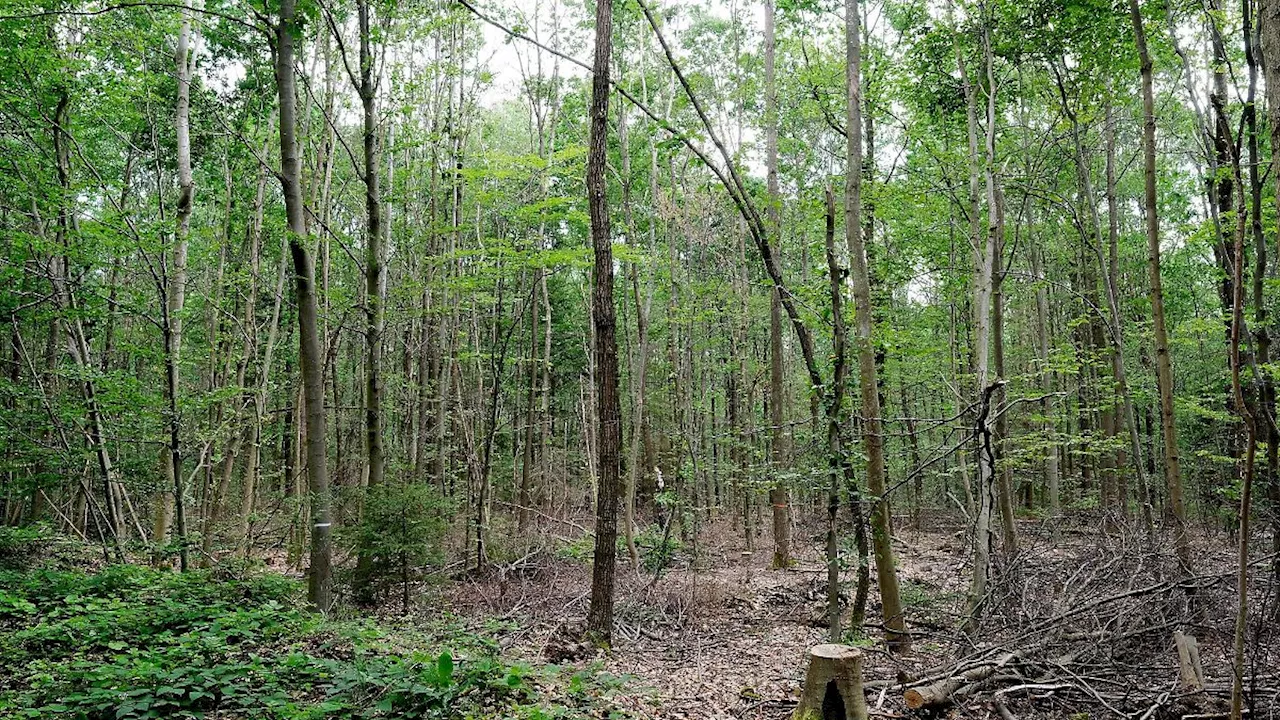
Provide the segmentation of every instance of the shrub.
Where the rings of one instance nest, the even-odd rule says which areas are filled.
[[[32,566],[47,553],[54,541],[54,537],[48,525],[39,524],[35,525],[18,527],[0,525],[0,569],[20,569]]]
[[[369,489],[364,498],[361,521],[348,535],[348,539],[358,552],[368,553],[368,566],[363,571],[367,575],[356,579],[362,590],[370,596],[377,591],[384,591],[394,584],[406,582],[423,566],[441,562],[443,556],[441,545],[448,526],[451,505],[433,486],[393,484]]]
[[[52,571],[0,572],[0,686],[0,718],[76,718],[86,720],[124,720],[150,718],[250,717],[255,718],[449,718],[481,706],[501,707],[525,700],[531,692],[522,670],[509,668],[487,653],[486,644],[454,627],[443,637],[429,636],[407,629],[390,644],[383,629],[368,622],[335,623],[303,610],[298,582],[268,573],[237,580],[221,580],[206,572],[179,574],[121,564],[94,574]],[[463,649],[464,661],[433,647],[441,644]]]

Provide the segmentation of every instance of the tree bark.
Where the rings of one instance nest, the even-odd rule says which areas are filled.
[[[384,327],[384,300],[386,292],[386,277],[384,263],[382,205],[379,186],[380,160],[378,149],[376,103],[377,81],[375,74],[370,22],[369,0],[359,0],[357,9],[359,30],[359,93],[362,109],[364,166],[363,171],[366,217],[365,298],[366,341],[365,350],[364,426],[368,489],[378,488],[385,483],[385,452],[383,442],[382,394],[382,338]],[[354,589],[357,600],[366,603],[373,601],[371,593],[373,550],[362,540],[357,560]]]
[[[592,584],[587,628],[596,643],[608,646],[612,641],[618,493],[620,466],[620,413],[615,311],[613,299],[613,263],[605,170],[607,155],[608,109],[610,89],[609,70],[612,47],[612,0],[598,0],[595,21],[596,36],[594,56],[586,180],[594,261],[592,292],[592,319],[594,327],[598,428],[597,438],[599,474]]]
[[[165,301],[164,320],[162,324],[165,348],[167,420],[167,452],[174,482],[174,528],[179,549],[180,567],[185,573],[189,564],[189,553],[186,543],[186,509],[181,450],[181,420],[178,398],[180,387],[180,357],[183,328],[182,314],[185,302],[187,254],[194,195],[189,128],[190,58],[189,44],[191,24],[189,15],[184,11],[175,56],[177,84],[177,100],[175,116],[179,194],[171,269],[164,287]]]
[[[977,441],[977,498],[974,530],[975,538],[974,563],[969,602],[969,625],[975,628],[980,616],[991,574],[991,555],[994,544],[993,515],[996,511],[995,464],[994,450],[991,444],[990,399],[997,387],[989,384],[989,351],[992,287],[995,262],[995,235],[991,232],[984,242],[980,230],[979,189],[981,160],[977,137],[976,91],[958,45],[956,49],[965,97],[970,161],[970,225],[974,264],[972,313],[973,321],[975,388],[978,394],[975,434]]]
[[[1156,187],[1155,106],[1153,83],[1153,65],[1146,41],[1139,0],[1129,0],[1130,14],[1135,33],[1135,43],[1139,54],[1142,85],[1143,117],[1142,147],[1144,160],[1144,205],[1147,240],[1156,371],[1160,400],[1165,476],[1170,507],[1174,516],[1175,548],[1183,575],[1193,574],[1193,564],[1184,506],[1174,414],[1172,369],[1165,318],[1163,292],[1160,273],[1161,263],[1160,233]]]
[[[1259,0],[1258,13],[1258,25],[1268,122],[1272,151],[1270,166],[1274,195],[1273,200],[1276,210],[1280,213],[1280,154],[1273,150],[1280,146],[1280,0]],[[1280,508],[1280,473],[1274,472],[1277,442],[1271,441],[1268,445],[1268,468],[1274,470],[1270,473],[1269,492],[1273,508]],[[1272,550],[1276,557],[1271,564],[1274,581],[1280,585],[1280,511],[1272,510]],[[1280,619],[1280,603],[1276,603],[1276,617]],[[1276,242],[1280,253],[1280,232]],[[1258,327],[1265,327],[1259,322]],[[1268,435],[1275,435],[1273,430]]]
[[[904,652],[910,649],[910,637],[906,634],[891,539],[890,510],[886,489],[886,473],[883,432],[877,371],[869,272],[861,218],[862,139],[861,64],[861,42],[859,0],[846,0],[847,121],[845,221],[846,239],[850,258],[852,292],[854,303],[863,428],[862,437],[867,460],[867,486],[873,501],[870,518],[877,577],[887,638],[891,651]]]
[[[1029,250],[1032,266],[1032,273],[1036,282],[1036,336],[1041,388],[1044,398],[1041,402],[1041,411],[1045,418],[1042,428],[1046,435],[1047,451],[1044,463],[1045,490],[1050,514],[1056,517],[1060,512],[1060,484],[1058,446],[1055,440],[1056,430],[1053,418],[1053,374],[1051,365],[1049,335],[1049,309],[1048,286],[1043,266],[1043,247],[1036,247]]]
[[[785,425],[784,390],[784,369],[781,300],[778,289],[774,288],[771,295],[769,348],[770,356],[770,384],[769,389],[771,438],[772,484],[769,491],[774,547],[772,567],[785,568],[791,566],[791,517],[788,486],[779,477],[788,459],[788,438]],[[765,129],[767,194],[767,218],[771,244],[779,255],[781,242],[780,197],[778,174],[778,109],[775,73],[776,41],[776,9],[774,0],[765,0],[764,70],[765,74]]]
[[[308,578],[308,600],[320,611],[327,611],[333,602],[331,557],[332,519],[328,469],[324,369],[319,322],[319,303],[315,287],[315,268],[307,243],[308,238],[301,184],[301,161],[297,133],[294,42],[298,28],[295,18],[296,0],[281,0],[274,38],[274,72],[278,95],[281,166],[280,176],[288,223],[287,240],[295,274],[295,296],[298,315],[299,354],[305,403],[306,467],[312,526]]]

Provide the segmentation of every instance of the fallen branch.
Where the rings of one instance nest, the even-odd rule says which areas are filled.
[[[903,693],[907,708],[918,709],[952,704],[966,696],[970,695],[985,681],[990,679],[1012,662],[1021,657],[1021,652],[1011,652],[1005,654],[997,661],[971,668],[964,672],[924,686],[909,688]]]

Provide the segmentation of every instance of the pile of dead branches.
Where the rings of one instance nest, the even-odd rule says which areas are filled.
[[[1234,562],[1228,546],[1216,547],[1206,541],[1199,554],[1200,569],[1188,573],[1178,567],[1166,544],[1115,523],[1102,532],[1043,526],[1022,535],[1023,546],[1002,563],[999,581],[981,606],[983,622],[977,633],[955,636],[955,660],[894,685],[910,710],[936,710],[953,706],[984,706],[1002,717],[1065,717],[1082,711],[1137,720],[1225,717],[1232,680],[1230,653],[1235,601]],[[1251,624],[1250,666],[1245,669],[1245,686],[1253,717],[1280,717],[1280,629],[1265,619],[1271,602],[1270,557],[1260,557],[1251,590],[1258,613]]]

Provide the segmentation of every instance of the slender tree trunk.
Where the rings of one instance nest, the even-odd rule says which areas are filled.
[[[1111,325],[1113,375],[1116,382],[1116,391],[1122,403],[1123,421],[1128,430],[1131,460],[1127,465],[1132,468],[1136,483],[1141,517],[1149,534],[1153,532],[1152,505],[1143,460],[1143,452],[1132,395],[1128,382],[1125,355],[1124,324],[1119,302],[1119,209],[1117,195],[1115,129],[1112,104],[1108,103],[1105,124],[1107,157],[1106,162],[1106,189],[1109,223],[1108,261],[1103,264]],[[1119,491],[1122,511],[1127,503],[1127,490],[1121,474]]]
[[[1269,171],[1272,178],[1274,195],[1273,201],[1276,211],[1280,213],[1280,153],[1274,152],[1280,145],[1280,0],[1259,0],[1257,23],[1262,53],[1261,57],[1267,110],[1267,125],[1270,130],[1272,154]],[[1269,472],[1269,491],[1272,508],[1272,550],[1276,558],[1272,562],[1273,582],[1280,587],[1280,472],[1276,472],[1278,445],[1274,425],[1269,425],[1267,460]],[[1280,619],[1280,601],[1275,606],[1276,617]],[[1280,233],[1277,233],[1277,246],[1280,253]],[[1266,328],[1260,320],[1256,325],[1260,328]]]
[[[827,212],[826,217],[825,250],[829,276],[833,329],[833,372],[831,388],[827,401],[827,435],[830,479],[827,495],[826,563],[827,585],[828,637],[830,642],[839,642],[842,637],[839,580],[840,573],[838,531],[839,487],[849,474],[849,461],[842,439],[843,411],[847,369],[846,331],[843,313],[843,285],[846,273],[840,266],[836,257],[835,242],[835,203],[833,191],[828,187],[825,194]],[[861,625],[861,613],[854,612],[854,621]]]
[[[173,474],[176,542],[179,546],[180,569],[186,572],[189,564],[189,553],[186,544],[186,508],[181,455],[181,420],[178,397],[180,389],[180,357],[183,327],[182,313],[185,304],[187,249],[194,196],[189,129],[189,103],[191,65],[189,46],[191,27],[190,17],[184,11],[175,54],[177,85],[177,103],[175,117],[179,190],[176,226],[170,271],[164,291],[166,305],[162,324],[165,346],[167,421],[167,451]]]
[[[376,103],[377,81],[375,73],[371,34],[369,0],[359,0],[358,5],[360,79],[358,91],[361,100],[363,121],[364,180],[366,219],[365,308],[366,321],[364,430],[367,468],[367,489],[380,488],[385,482],[385,453],[383,441],[382,395],[382,338],[384,327],[384,300],[386,292],[386,275],[384,265],[382,202],[379,189],[380,159],[378,148]],[[371,592],[373,549],[362,543],[357,560],[354,589],[358,601],[366,603],[373,601]]]
[[[1182,573],[1189,576],[1193,571],[1190,542],[1183,502],[1176,429],[1174,419],[1173,380],[1160,271],[1160,234],[1156,186],[1155,108],[1152,59],[1147,47],[1139,0],[1129,0],[1131,18],[1135,32],[1135,41],[1140,61],[1143,103],[1144,206],[1148,247],[1148,266],[1150,278],[1150,297],[1152,306],[1156,372],[1160,400],[1165,476],[1169,502],[1174,516],[1175,546]]]
[[[984,18],[982,37],[983,54],[987,80],[986,147],[986,169],[985,173],[988,207],[987,261],[985,257],[983,271],[990,284],[990,319],[996,389],[993,400],[998,411],[994,424],[995,459],[1003,461],[1007,434],[1007,422],[1003,409],[1006,397],[1004,375],[1004,329],[1003,302],[1005,223],[1005,206],[1001,175],[996,150],[997,115],[996,110],[998,87],[996,82],[990,32],[990,21]],[[1001,521],[1001,529],[1004,552],[1010,555],[1016,554],[1017,548],[1013,509],[1011,474],[1006,466],[995,475],[994,480]]]
[[[642,300],[637,262],[630,262],[628,270],[635,310],[637,333],[637,348],[633,365],[631,382],[634,412],[630,447],[627,466],[628,476],[625,492],[624,519],[624,536],[628,553],[634,569],[639,573],[639,559],[634,537],[636,492],[641,473],[641,444],[646,420],[647,398],[647,377],[650,351],[649,326],[652,292],[647,293]],[[622,198],[628,238],[636,237],[631,194],[631,170],[627,111],[624,107],[619,115],[618,126],[622,175]]]
[[[1254,408],[1247,400],[1243,390],[1241,344],[1244,333],[1244,310],[1245,302],[1243,270],[1247,215],[1238,143],[1229,142],[1231,167],[1235,184],[1241,191],[1235,194],[1234,211],[1232,301],[1231,334],[1230,340],[1231,380],[1235,406],[1245,425],[1245,453],[1239,502],[1237,572],[1237,612],[1235,620],[1233,654],[1233,679],[1230,712],[1231,720],[1241,720],[1244,703],[1245,643],[1248,620],[1248,575],[1251,528],[1250,518],[1258,433]]]
[[[620,469],[620,414],[615,313],[613,298],[613,263],[605,170],[607,147],[610,59],[612,51],[612,0],[598,0],[595,19],[596,37],[593,71],[587,175],[588,199],[594,259],[592,294],[592,312],[595,331],[596,383],[597,387],[599,478],[594,556],[588,631],[597,643],[608,646],[612,640],[619,473]]]
[[[1048,286],[1043,266],[1043,246],[1029,249],[1033,275],[1036,281],[1036,335],[1041,388],[1044,398],[1041,402],[1041,411],[1045,419],[1041,430],[1046,434],[1047,452],[1044,463],[1045,490],[1050,513],[1053,517],[1060,513],[1060,483],[1058,449],[1053,412],[1053,373],[1051,367],[1049,336],[1049,309]]]
[[[995,262],[995,232],[990,232],[984,242],[980,230],[979,203],[979,174],[981,165],[977,137],[976,91],[958,47],[957,52],[966,102],[970,164],[970,229],[974,251],[973,302],[973,357],[978,410],[975,427],[978,465],[976,514],[974,522],[975,545],[973,574],[969,602],[969,625],[976,628],[987,593],[991,570],[991,556],[994,545],[993,515],[996,511],[995,460],[990,421],[990,399],[997,388],[995,384],[989,385],[989,351],[992,287]],[[992,182],[988,175],[989,196]]]
[[[788,438],[785,424],[782,310],[779,292],[776,287],[771,294],[769,347],[770,357],[770,375],[769,398],[770,405],[772,480],[769,492],[774,544],[772,567],[783,568],[791,566],[791,518],[788,487],[780,478],[788,458]],[[766,139],[767,213],[769,239],[780,256],[781,234],[781,204],[778,176],[778,114],[775,72],[776,40],[776,10],[774,0],[765,0],[765,131]]]
[[[845,222],[846,238],[850,258],[852,291],[857,329],[856,336],[861,397],[864,448],[867,458],[867,485],[873,501],[870,518],[877,577],[887,638],[891,651],[904,652],[910,649],[910,640],[906,632],[891,541],[890,508],[886,490],[886,472],[884,446],[870,290],[870,277],[861,219],[862,200],[861,193],[862,163],[861,41],[859,0],[846,0],[847,121]]]
[[[301,182],[301,159],[296,132],[297,116],[296,108],[294,43],[298,28],[295,19],[296,0],[281,0],[274,38],[275,62],[274,71],[278,94],[281,159],[281,181],[288,223],[287,239],[295,273],[295,294],[298,317],[299,354],[305,403],[306,466],[311,519],[310,567],[308,573],[308,599],[319,611],[327,611],[332,604],[331,538],[332,534],[331,500],[327,462],[327,444],[324,369],[319,322],[319,303],[315,288],[315,269],[309,249]]]

